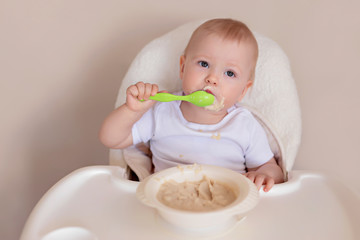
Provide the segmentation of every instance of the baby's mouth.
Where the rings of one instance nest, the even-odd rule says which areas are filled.
[[[204,91],[210,94],[214,95],[214,93],[210,90],[208,89],[204,89]]]
[[[215,96],[215,99],[213,104],[209,106],[206,106],[205,109],[213,111],[220,111],[224,106],[224,97],[220,96],[219,95],[219,100],[218,97],[211,91],[211,87],[210,86],[206,86],[203,90],[204,91]]]
[[[211,91],[211,87],[209,86],[207,86],[203,88],[203,92],[204,91],[215,96],[216,97],[214,93]]]

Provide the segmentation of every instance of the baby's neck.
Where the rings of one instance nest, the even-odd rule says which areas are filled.
[[[215,111],[206,110],[205,108],[196,106],[190,103],[182,101],[180,105],[180,109],[182,113],[184,118],[189,122],[191,122],[201,124],[214,124],[218,123],[227,115],[227,111],[225,110],[217,112]]]

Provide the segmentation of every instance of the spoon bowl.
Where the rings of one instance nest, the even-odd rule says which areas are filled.
[[[214,95],[213,95],[209,93],[204,91],[196,91],[186,96],[190,98],[189,99],[188,101],[195,105],[202,107],[208,106],[213,104],[215,99]]]

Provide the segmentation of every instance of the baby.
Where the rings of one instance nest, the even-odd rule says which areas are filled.
[[[213,106],[205,107],[199,107],[188,102],[180,101],[161,103],[148,99],[159,91],[157,84],[139,82],[127,88],[126,103],[116,109],[105,119],[100,131],[99,137],[103,144],[110,148],[124,148],[137,143],[150,141],[153,163],[156,171],[182,164],[208,164],[222,166],[244,174],[260,188],[264,184],[264,191],[269,191],[275,183],[281,183],[284,177],[281,169],[277,164],[272,153],[265,133],[261,126],[248,110],[238,105],[254,82],[255,67],[258,55],[258,48],[256,40],[246,25],[238,21],[230,19],[213,19],[204,23],[195,30],[183,54],[180,58],[180,78],[182,82],[182,90],[180,94],[187,95],[199,90],[203,90],[215,96],[215,102]],[[142,99],[147,101],[138,101]]]

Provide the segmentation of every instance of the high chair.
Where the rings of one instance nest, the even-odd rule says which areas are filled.
[[[275,185],[268,194],[260,190],[260,202],[256,208],[233,229],[219,236],[210,236],[211,239],[325,239],[360,239],[360,231],[357,225],[360,220],[360,196],[332,177],[316,172],[292,170],[301,139],[301,115],[295,82],[292,76],[288,59],[280,47],[272,40],[255,32],[259,47],[259,57],[256,69],[256,76],[254,84],[241,103],[245,107],[250,110],[266,131],[274,155],[286,176],[286,183]],[[110,166],[96,166],[79,169],[65,177],[51,188],[42,198],[33,210],[27,221],[20,240],[94,239],[209,239],[209,237],[192,236],[181,232],[173,231],[161,222],[154,210],[142,205],[134,195],[139,182],[127,180],[131,178],[143,179],[151,174],[151,162],[146,150],[146,146],[134,146],[123,150],[110,150]],[[194,29],[204,21],[196,21],[182,26],[152,41],[144,47],[134,60],[122,82],[115,106],[119,106],[125,102],[127,87],[139,81],[158,83],[159,89],[174,92],[181,89],[181,83],[179,79],[179,59]]]

